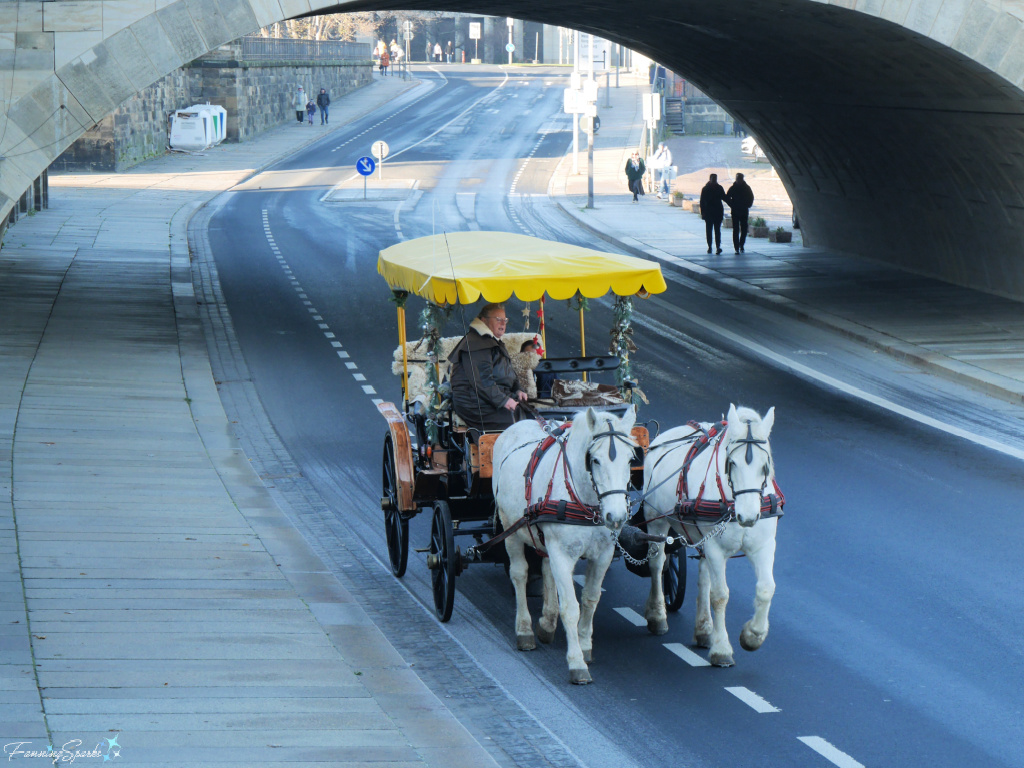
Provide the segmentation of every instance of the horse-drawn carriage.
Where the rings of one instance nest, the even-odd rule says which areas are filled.
[[[660,633],[665,609],[679,609],[685,589],[685,563],[680,556],[681,542],[639,533],[629,522],[645,527],[643,510],[631,513],[631,502],[639,496],[650,437],[646,425],[635,423],[635,385],[630,369],[632,300],[667,289],[659,266],[653,262],[513,234],[469,231],[404,242],[381,251],[377,268],[390,287],[397,307],[399,339],[393,370],[402,377],[402,409],[387,401],[377,405],[388,424],[383,448],[381,501],[390,566],[397,577],[404,575],[409,558],[409,520],[424,511],[432,515],[427,555],[436,614],[442,622],[452,617],[455,580],[471,562],[505,563],[517,592],[517,644],[522,651],[534,647],[533,629],[524,594],[528,568],[524,549],[543,553],[545,601],[537,633],[543,642],[552,639],[558,617],[580,632],[567,632],[572,682],[589,682],[590,627],[604,574],[618,547],[633,571],[646,574],[644,552],[657,564],[648,613],[651,632]],[[448,355],[460,338],[440,335],[450,315],[477,301],[502,303],[514,295],[524,302],[540,302],[542,360],[533,362],[537,371],[560,376],[571,383],[549,397],[534,397],[524,409],[529,416],[500,433],[471,428],[456,414],[446,382]],[[548,358],[543,314],[544,299],[577,300],[580,329],[580,355]],[[586,355],[583,301],[610,293],[614,295],[611,355]],[[410,341],[406,333],[406,305],[411,295],[427,300],[420,316],[421,339]],[[572,570],[580,556],[588,560],[581,613],[572,581]],[[637,559],[621,547],[627,530],[641,549]],[[615,376],[615,386],[602,386],[591,380],[598,372]],[[508,333],[514,354],[521,339]],[[464,549],[456,544],[457,538],[473,541]],[[648,541],[659,541],[656,559]],[[456,315],[464,330],[468,324],[464,315]]]

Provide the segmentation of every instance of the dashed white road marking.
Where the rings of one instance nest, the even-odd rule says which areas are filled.
[[[625,607],[617,607],[613,609],[624,618],[635,626],[640,627],[647,627],[647,620],[631,608]]]
[[[710,666],[710,663],[705,659],[692,651],[684,645],[679,643],[665,643],[664,647],[691,666],[696,667],[703,667]]]
[[[797,737],[797,739],[840,768],[865,768],[865,766],[820,737],[815,736]]]
[[[379,405],[383,403],[383,399],[379,398],[373,398],[371,402],[375,405]]]
[[[324,335],[336,352],[340,359],[349,360],[349,354],[341,349],[342,343],[336,340],[336,335],[329,330],[330,326],[308,298],[301,285],[300,281],[296,278],[287,262],[277,251],[269,223],[269,213],[268,209],[262,209],[262,216],[265,234],[268,242],[277,255],[278,260],[284,273],[294,287],[299,297]],[[376,394],[375,389],[370,385],[363,385],[362,388],[365,394]],[[353,376],[356,381],[361,382],[366,381],[365,375],[361,373],[354,373]],[[346,362],[345,366],[350,371],[359,368],[355,362]],[[384,402],[375,398],[374,403]]]
[[[772,705],[760,696],[747,688],[741,686],[737,687],[726,687],[725,690],[732,694],[759,713],[776,713],[782,711]]]

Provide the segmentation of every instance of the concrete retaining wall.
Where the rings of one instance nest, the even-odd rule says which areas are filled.
[[[295,120],[293,94],[300,83],[306,91],[315,93],[325,86],[336,104],[343,95],[369,83],[372,78],[372,62],[349,62],[311,65],[282,62],[264,62],[254,65],[221,56],[197,61],[166,76],[129,99],[69,147],[51,166],[56,171],[122,171],[167,150],[169,113],[196,103],[211,103],[224,106],[228,113],[227,138],[229,142],[246,141],[279,124]]]

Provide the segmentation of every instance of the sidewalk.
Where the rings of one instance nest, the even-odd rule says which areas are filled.
[[[624,166],[643,131],[641,93],[649,89],[646,78],[621,77],[619,89],[611,88],[611,109],[600,108],[601,126],[595,138],[594,209],[588,210],[585,140],[581,141],[578,176],[572,174],[571,150],[562,160],[552,179],[548,192],[567,214],[618,249],[636,255],[657,259],[686,275],[744,299],[834,331],[1002,399],[1017,403],[1024,401],[1024,307],[1021,303],[922,277],[880,263],[813,248],[802,247],[800,230],[795,231],[792,245],[747,238],[744,254],[733,254],[732,230],[723,228],[722,256],[707,255],[704,225],[698,215],[648,195],[635,205],[626,189]],[[727,190],[737,170],[757,179],[751,183],[758,198],[750,216],[763,216],[772,228],[782,225],[791,230],[789,208],[770,182],[771,172],[738,152],[739,139],[716,137],[684,137],[669,140],[680,175],[676,187],[693,199],[711,172],[719,172],[719,180]],[[604,105],[606,96],[602,89],[598,103]]]
[[[128,174],[51,177],[53,208],[14,226],[0,255],[0,633],[0,741],[9,755],[65,749],[93,751],[75,763],[97,763],[119,758],[129,765],[256,767],[273,765],[486,766],[496,763],[418,678],[280,511],[242,453],[222,409],[193,293],[185,224],[203,203],[261,168],[324,135],[318,126],[284,125],[250,143],[217,147],[200,157],[173,155],[149,162]],[[417,85],[388,77],[335,102],[333,130]]]

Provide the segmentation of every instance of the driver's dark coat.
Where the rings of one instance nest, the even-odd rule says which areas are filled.
[[[454,410],[469,424],[480,424],[484,429],[496,417],[503,423],[509,420],[510,414],[502,407],[510,397],[515,399],[520,386],[508,352],[502,342],[495,338],[484,322],[478,318],[473,321],[467,334],[454,348],[449,358],[452,363],[450,378]]]

